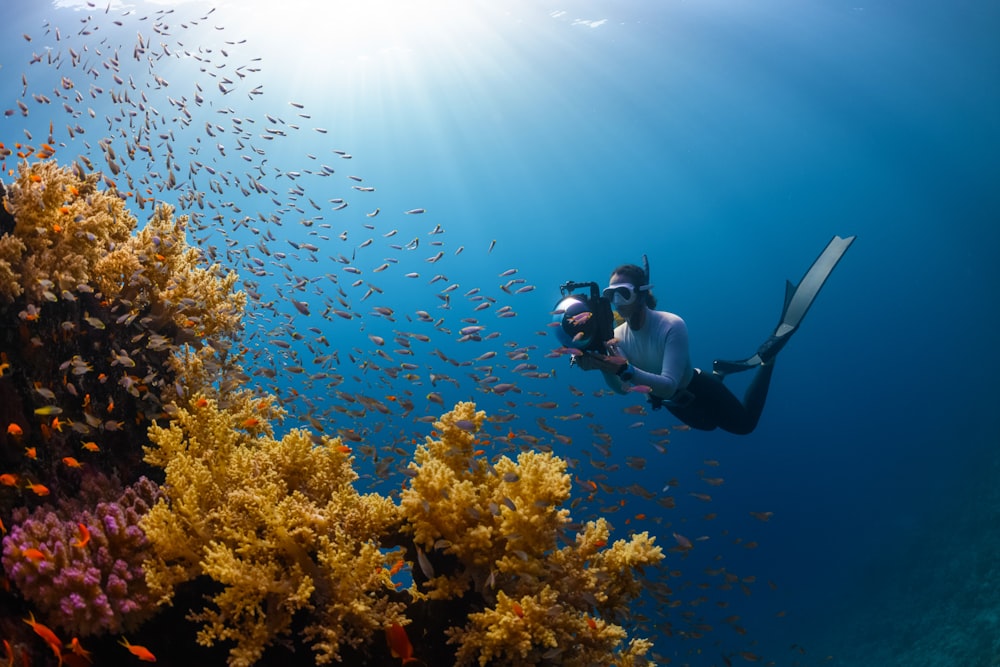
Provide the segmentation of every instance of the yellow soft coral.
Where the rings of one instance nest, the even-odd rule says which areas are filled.
[[[99,179],[97,173],[82,177],[72,170],[59,167],[55,161],[34,163],[22,162],[19,166],[18,178],[7,188],[7,208],[16,221],[12,237],[22,242],[7,241],[1,253],[6,274],[0,293],[11,300],[24,292],[33,303],[57,298],[65,291],[75,291],[78,285],[89,283],[93,276],[93,268],[102,257],[118,244],[127,240],[136,225],[136,220],[116,192],[96,189]]]
[[[570,479],[561,460],[546,452],[522,452],[516,463],[504,455],[492,466],[486,458],[475,455],[476,432],[483,424],[485,412],[476,412],[474,403],[460,403],[433,425],[440,432],[437,439],[430,437],[417,449],[410,467],[414,474],[409,486],[402,494],[401,507],[417,544],[429,549],[442,539],[450,544],[446,551],[475,566],[488,566],[508,552],[516,556],[526,549],[544,551],[555,546],[559,531],[568,520],[569,510],[556,508],[570,496]]]
[[[188,216],[175,217],[173,208],[165,204],[158,207],[143,229],[100,259],[94,268],[97,285],[106,296],[125,299],[133,304],[134,313],[144,309],[152,327],[160,329],[168,322],[176,327],[178,343],[224,334],[230,334],[238,329],[246,302],[245,293],[233,291],[238,276],[234,273],[222,275],[218,265],[204,266],[201,253],[187,243],[185,231]]]
[[[249,665],[257,661],[270,643],[290,632],[293,614],[308,611],[310,620],[303,633],[316,651],[318,664],[338,658],[341,645],[359,646],[387,625],[404,622],[401,604],[384,595],[389,584],[384,573],[388,557],[379,549],[378,538],[397,520],[394,502],[378,495],[359,495],[352,485],[356,478],[347,449],[338,438],[311,438],[306,431],[294,430],[275,440],[269,419],[277,414],[269,401],[244,392],[230,399],[228,408],[220,409],[214,398],[193,396],[189,407],[177,409],[169,426],[150,428],[150,437],[157,447],[147,448],[147,461],[165,468],[167,501],[157,504],[142,522],[158,556],[147,564],[147,583],[164,604],[172,599],[176,586],[204,574],[223,586],[210,605],[193,617],[204,622],[198,641],[205,644],[233,640],[229,665]]]
[[[472,591],[486,601],[487,609],[468,615],[468,624],[449,630],[450,643],[458,644],[456,664],[528,664],[557,659],[563,664],[640,663],[649,643],[638,639],[622,649],[627,631],[613,620],[625,615],[628,602],[640,592],[635,572],[664,558],[661,550],[645,532],[608,545],[610,527],[604,519],[586,523],[572,545],[557,549],[558,538],[568,529],[569,511],[558,507],[570,497],[570,481],[564,461],[547,452],[523,451],[515,461],[502,455],[492,464],[475,449],[485,416],[471,403],[461,403],[434,424],[437,434],[418,448],[410,467],[411,480],[401,497],[401,510],[417,547],[427,550],[430,569],[439,556],[457,558],[459,565],[444,572],[424,572],[428,579],[411,591],[419,599],[450,599]]]
[[[0,298],[12,301],[24,294],[28,302],[37,306],[64,298],[74,299],[73,292],[98,290],[105,300],[126,304],[135,317],[142,317],[145,328],[169,334],[172,344],[197,343],[204,339],[231,335],[238,331],[246,300],[244,293],[235,291],[236,273],[224,274],[217,265],[207,266],[200,251],[188,244],[184,231],[188,217],[173,218],[173,209],[165,204],[158,207],[145,227],[133,236],[138,224],[116,189],[98,190],[99,176],[57,166],[56,161],[20,164],[17,180],[8,186],[5,205],[16,221],[12,233],[0,237]]]

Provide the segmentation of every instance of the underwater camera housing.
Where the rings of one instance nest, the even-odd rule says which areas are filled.
[[[577,349],[586,352],[607,353],[605,343],[614,336],[614,320],[610,300],[602,296],[600,287],[594,282],[581,283],[570,281],[560,286],[560,291],[563,296],[554,309],[554,325],[556,334],[563,346]],[[589,294],[576,292],[589,288]]]

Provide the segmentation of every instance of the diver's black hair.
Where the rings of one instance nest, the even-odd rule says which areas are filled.
[[[634,264],[623,264],[614,269],[611,275],[618,274],[627,277],[629,281],[637,288],[649,284],[649,278],[644,268]],[[644,296],[647,307],[651,309],[655,309],[657,302],[656,297],[649,290],[641,292]]]

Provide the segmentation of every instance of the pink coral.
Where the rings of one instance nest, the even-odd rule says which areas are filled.
[[[84,511],[72,516],[42,506],[11,529],[3,541],[3,566],[9,577],[27,599],[38,607],[50,623],[79,636],[121,632],[135,627],[154,612],[155,607],[150,600],[141,564],[149,555],[149,544],[138,522],[160,495],[158,487],[146,478],[142,478],[114,502],[102,502],[92,511]],[[78,546],[85,540],[80,524],[86,527],[90,537],[83,546]]]

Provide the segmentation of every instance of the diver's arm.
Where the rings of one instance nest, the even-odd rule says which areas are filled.
[[[656,396],[665,399],[670,399],[680,388],[688,365],[689,353],[689,343],[686,325],[679,317],[667,329],[661,369],[659,374],[648,372],[632,366],[633,374],[629,381],[630,386],[644,385],[649,387]],[[621,385],[621,379],[615,378]]]

